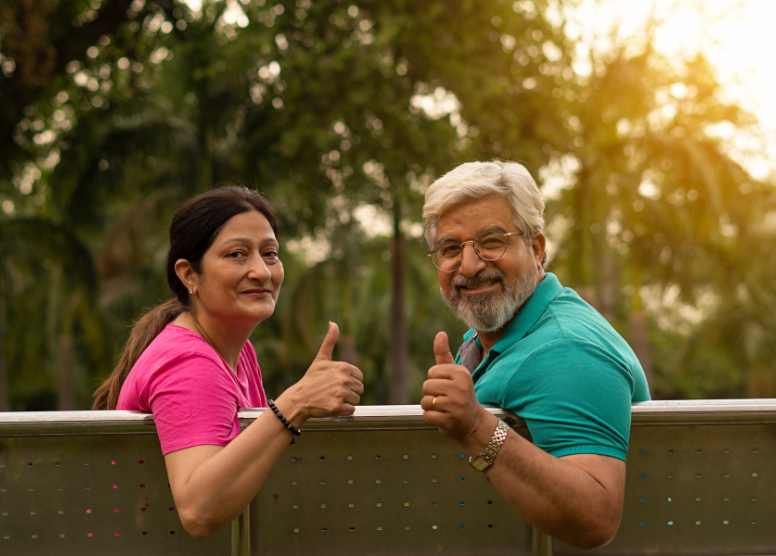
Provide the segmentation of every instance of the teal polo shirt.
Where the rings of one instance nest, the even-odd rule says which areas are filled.
[[[569,288],[563,288],[554,274],[549,272],[488,354],[473,370],[476,398],[483,404],[495,404],[524,418],[534,442],[540,448],[557,457],[580,453],[610,456],[625,461],[628,447],[631,417],[631,403],[650,399],[646,378],[638,360],[630,347],[602,316]],[[467,343],[476,332],[472,329],[463,336]],[[455,361],[461,365],[460,350]],[[480,348],[479,337],[475,341]]]

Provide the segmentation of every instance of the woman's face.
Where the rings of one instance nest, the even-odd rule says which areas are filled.
[[[272,315],[284,276],[283,266],[278,257],[278,242],[266,217],[254,209],[232,217],[223,227],[203,257],[197,286],[198,309],[230,325],[246,325],[254,326]]]

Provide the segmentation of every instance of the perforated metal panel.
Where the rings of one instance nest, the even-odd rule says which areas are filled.
[[[673,555],[691,555],[776,554],[776,424],[736,424],[654,425],[632,427],[628,463],[625,509],[620,529],[611,544],[594,552],[603,554],[642,555],[650,554]],[[555,540],[554,552],[559,555],[582,553]]]
[[[303,555],[380,554],[513,554],[531,554],[531,528],[503,499],[482,473],[473,470],[457,445],[434,430],[400,430],[332,432],[309,432],[288,449],[251,507],[251,548],[254,555],[287,554]]]
[[[166,471],[157,436],[153,428],[149,434],[89,434],[70,432],[65,435],[0,436],[0,555],[94,554],[131,555],[198,555],[229,554],[231,538],[228,529],[201,541],[193,539],[181,526],[168,485]]]
[[[182,530],[167,486],[166,472],[151,418],[127,412],[66,412],[43,414],[0,414],[0,554],[229,554],[272,554],[528,554],[531,550],[531,530],[482,476],[467,465],[456,445],[425,424],[419,407],[359,407],[355,418],[308,421],[303,438],[288,449],[252,504],[247,528],[244,515],[232,528],[203,540],[195,540]],[[733,401],[653,402],[634,406],[624,518],[614,542],[595,553],[631,555],[691,555],[776,554],[776,400]],[[534,533],[534,554],[550,555],[550,544]],[[582,552],[555,541],[553,550],[560,555]],[[241,412],[241,424],[248,425],[258,413]],[[513,421],[516,430],[526,436],[528,432]]]

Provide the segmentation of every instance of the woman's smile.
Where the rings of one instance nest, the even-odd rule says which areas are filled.
[[[273,290],[265,288],[252,288],[241,291],[240,294],[249,298],[254,299],[263,299],[272,296]]]

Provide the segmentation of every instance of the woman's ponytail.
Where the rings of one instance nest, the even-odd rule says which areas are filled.
[[[117,405],[121,388],[128,374],[142,353],[160,332],[187,309],[178,299],[174,299],[160,305],[149,311],[136,323],[131,332],[117,365],[107,380],[94,393],[94,401],[92,409],[97,410],[115,409]]]

